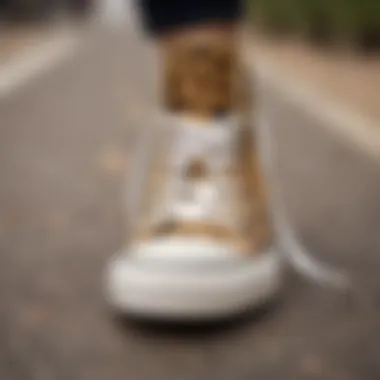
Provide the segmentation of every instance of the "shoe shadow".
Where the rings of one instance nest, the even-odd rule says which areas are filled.
[[[231,317],[206,321],[194,319],[190,321],[181,321],[166,319],[158,319],[143,318],[135,316],[114,315],[114,322],[116,327],[122,331],[127,332],[133,331],[144,335],[149,335],[187,339],[211,338],[223,334],[229,333],[255,323],[258,323],[274,314],[280,306],[279,300],[273,300],[253,310],[248,310]]]

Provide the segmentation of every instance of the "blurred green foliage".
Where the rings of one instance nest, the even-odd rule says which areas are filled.
[[[296,35],[321,42],[326,42],[330,43],[341,42],[367,48],[380,47],[380,0],[247,0],[249,19],[257,25],[272,33]]]

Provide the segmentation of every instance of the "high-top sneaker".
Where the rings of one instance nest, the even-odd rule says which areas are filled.
[[[122,311],[140,316],[176,319],[202,319],[228,316],[260,304],[277,292],[280,276],[279,258],[275,250],[263,178],[252,131],[238,108],[234,106],[237,95],[236,87],[237,67],[235,44],[216,36],[208,35],[185,39],[168,48],[166,59],[166,104],[170,111],[166,125],[151,135],[152,147],[144,171],[145,182],[140,183],[142,194],[139,203],[139,212],[134,221],[135,228],[127,246],[111,261],[107,275],[108,290],[112,304]]]

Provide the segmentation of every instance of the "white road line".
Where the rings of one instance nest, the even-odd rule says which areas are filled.
[[[21,87],[45,72],[49,70],[76,51],[78,40],[75,36],[69,33],[50,38],[46,41],[32,47],[21,53],[9,62],[0,66],[0,100],[9,96]]]
[[[252,55],[247,57],[250,63],[256,68],[259,80],[265,85],[266,84],[280,93],[288,100],[299,106],[303,110],[307,112],[315,119],[322,121],[322,125],[330,132],[333,132],[340,141],[372,157],[377,161],[380,161],[380,123],[366,115],[362,115],[359,111],[349,109],[347,105],[341,104],[335,99],[330,98],[328,95],[312,87],[312,85],[301,83],[295,78],[291,78],[283,73],[270,62],[265,59]]]

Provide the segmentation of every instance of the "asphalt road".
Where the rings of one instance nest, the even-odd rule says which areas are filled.
[[[306,112],[270,87],[265,90],[266,103],[270,108],[270,119],[279,143],[279,170],[289,214],[302,241],[319,257],[346,268],[354,275],[356,291],[349,296],[318,287],[289,271],[280,299],[263,313],[223,326],[196,328],[143,327],[117,321],[107,308],[102,291],[102,269],[108,258],[121,246],[126,232],[123,226],[122,199],[125,176],[124,166],[138,129],[149,126],[149,110],[154,106],[155,52],[128,33],[113,36],[97,33],[87,37],[83,46],[74,57],[6,99],[0,102],[0,335],[0,378],[6,380],[49,379],[214,380],[288,379],[375,380],[380,378],[380,284],[378,267],[380,260],[380,197],[380,166],[364,155],[338,141]]]

